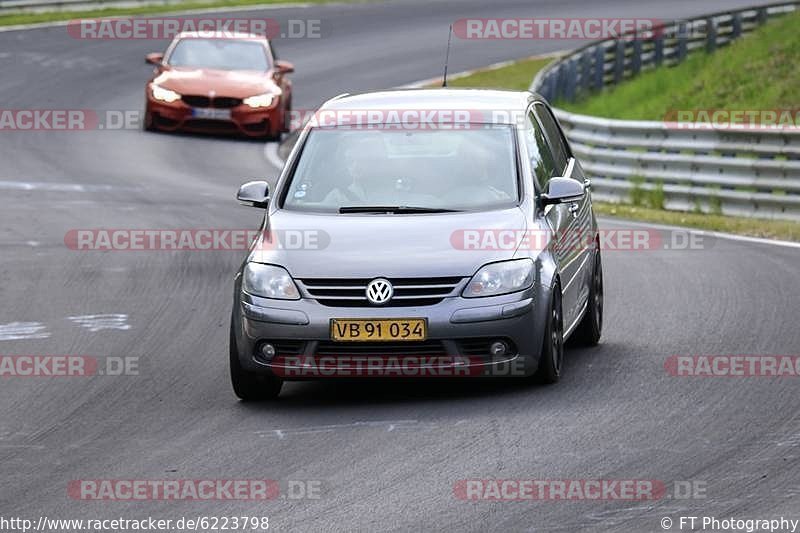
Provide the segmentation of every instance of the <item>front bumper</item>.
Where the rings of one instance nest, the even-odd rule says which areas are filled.
[[[279,376],[285,379],[315,379],[323,377],[396,376],[421,377],[530,375],[536,370],[543,341],[543,331],[548,315],[549,291],[537,284],[526,291],[509,295],[476,299],[457,297],[446,298],[436,305],[413,307],[329,307],[311,299],[288,301],[264,299],[243,293],[237,285],[233,317],[233,329],[241,366],[248,371]],[[331,341],[329,321],[333,318],[426,318],[428,325],[427,340],[423,342],[361,343],[339,343]],[[495,356],[489,354],[488,346],[499,339],[511,348],[506,354]],[[265,359],[259,348],[266,342],[275,345],[277,354]],[[389,366],[400,364],[403,372],[389,372]],[[386,364],[381,373],[380,361]]]
[[[153,128],[164,131],[182,131],[204,133],[215,133],[239,135],[254,137],[275,136],[283,130],[284,118],[279,104],[281,98],[277,98],[270,108],[252,108],[243,104],[230,108],[231,116],[230,120],[223,120],[199,118],[193,117],[192,107],[180,100],[170,103],[156,100],[148,93],[146,99],[146,119]]]

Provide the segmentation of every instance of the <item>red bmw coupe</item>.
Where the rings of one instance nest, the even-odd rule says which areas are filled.
[[[154,74],[146,86],[145,130],[181,131],[238,134],[275,140],[288,130],[292,96],[292,85],[287,76],[295,70],[291,63],[275,59],[269,40],[262,36],[224,33],[199,35],[188,32],[177,35],[164,53],[151,53],[146,56],[146,61],[155,65]]]

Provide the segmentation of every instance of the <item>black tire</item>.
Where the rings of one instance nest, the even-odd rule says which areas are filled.
[[[153,132],[157,131],[157,130],[154,124],[154,120],[152,114],[146,110],[142,126],[144,131]]]
[[[273,400],[279,396],[282,387],[283,381],[276,377],[256,374],[245,370],[241,366],[239,359],[237,346],[232,323],[230,338],[230,373],[232,386],[237,397],[246,402]]]
[[[602,334],[603,316],[603,278],[601,254],[598,248],[594,255],[594,262],[587,308],[583,318],[572,336],[576,343],[586,346],[594,346],[598,344]]]
[[[536,377],[540,383],[551,384],[559,381],[563,365],[564,353],[563,320],[560,285],[555,285],[552,291],[551,303],[543,341],[543,345]]]

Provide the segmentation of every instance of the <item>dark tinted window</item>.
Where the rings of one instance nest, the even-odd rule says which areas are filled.
[[[555,174],[555,165],[552,154],[541,129],[533,114],[531,112],[528,116],[528,122],[526,126],[526,142],[530,160],[530,164],[531,170],[541,189],[545,190],[547,181]]]
[[[368,129],[347,127],[314,127],[307,137],[283,201],[283,208],[320,212],[336,212],[342,207],[403,206],[463,210],[487,210],[513,206],[519,197],[514,130],[511,126],[482,127],[466,129],[404,129],[401,124],[386,124],[383,129]]]
[[[255,41],[230,39],[222,39],[184,38],[177,43],[168,59],[169,64],[176,67],[207,68],[209,69],[266,71],[269,67],[269,61],[263,44]]]
[[[548,142],[551,146],[558,174],[561,174],[566,168],[569,152],[564,142],[557,124],[551,113],[544,105],[536,103],[534,108],[537,116],[545,132]]]

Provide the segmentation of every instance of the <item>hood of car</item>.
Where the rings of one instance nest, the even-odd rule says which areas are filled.
[[[237,98],[242,98],[270,92],[274,93],[280,91],[273,80],[271,71],[265,72],[231,71],[206,69],[171,68],[159,74],[153,81],[162,87],[169,89],[184,95],[222,96]]]
[[[434,214],[369,214],[325,215],[279,210],[270,215],[268,223],[270,239],[263,236],[250,255],[250,261],[282,265],[296,278],[442,277],[473,275],[483,264],[512,258],[527,228],[526,218],[521,209],[515,207],[496,211]]]

